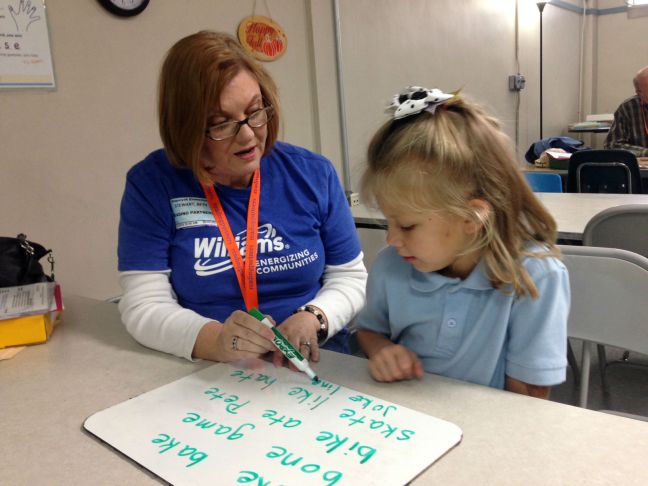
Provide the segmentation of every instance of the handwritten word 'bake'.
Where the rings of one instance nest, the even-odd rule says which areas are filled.
[[[245,436],[241,431],[247,428],[252,430],[256,428],[255,424],[247,423],[242,424],[235,428],[228,425],[222,424],[202,418],[198,413],[192,412],[188,412],[181,422],[188,423],[192,423],[197,427],[204,430],[213,430],[214,435],[219,436],[226,436],[227,440],[237,440],[242,438]]]
[[[224,403],[228,404],[225,408],[226,411],[231,414],[237,414],[239,409],[244,406],[251,402],[249,400],[242,403],[237,403],[240,398],[238,395],[230,394],[223,392],[222,393],[218,387],[212,387],[205,391],[204,394],[209,396],[209,400],[222,399]]]
[[[364,464],[372,458],[376,452],[375,448],[366,445],[362,445],[358,440],[348,444],[346,443],[350,441],[348,437],[341,437],[338,435],[331,432],[321,431],[319,435],[315,437],[318,442],[323,442],[327,448],[325,453],[329,454],[341,447],[345,446],[340,450],[346,457],[349,452],[355,452],[361,459],[359,464]]]
[[[359,424],[364,424],[370,429],[379,431],[381,435],[387,438],[391,437],[395,433],[400,430],[397,426],[393,426],[382,420],[367,418],[366,415],[357,415],[357,410],[344,408],[338,418],[347,419],[349,427]],[[408,440],[416,433],[412,430],[406,429],[401,429],[399,435],[394,438],[399,441]]]
[[[191,467],[208,457],[207,453],[199,451],[194,447],[187,445],[175,451],[178,457],[186,457],[189,462],[185,467]],[[157,438],[152,439],[151,443],[158,444],[159,450],[159,454],[162,454],[181,445],[180,441],[167,434],[158,434]]]

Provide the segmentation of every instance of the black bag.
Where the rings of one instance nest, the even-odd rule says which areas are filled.
[[[41,245],[34,242],[28,241],[26,235],[20,233],[16,238],[8,237],[0,237],[0,287],[7,287],[31,284],[42,282],[50,282],[54,280],[53,272],[54,262],[51,250],[47,250]],[[39,261],[42,257],[49,255],[48,260],[51,266],[51,276],[46,275]]]

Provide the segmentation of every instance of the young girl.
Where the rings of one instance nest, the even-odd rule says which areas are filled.
[[[547,398],[550,386],[564,381],[566,370],[566,326],[570,299],[567,269],[558,259],[555,222],[530,190],[515,162],[510,142],[493,118],[458,96],[412,86],[393,98],[393,119],[384,124],[374,136],[368,150],[368,167],[361,182],[364,200],[377,202],[388,222],[387,247],[378,256],[369,275],[366,306],[356,320],[359,343],[369,359],[369,371],[374,379],[387,382],[421,377],[424,371],[524,394]]]

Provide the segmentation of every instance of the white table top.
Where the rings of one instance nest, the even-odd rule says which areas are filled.
[[[161,484],[158,479],[83,430],[82,422],[92,414],[208,366],[209,362],[193,363],[144,348],[133,341],[120,322],[116,305],[79,297],[68,297],[63,321],[48,343],[30,347],[10,360],[0,362],[0,483],[13,486],[89,484],[96,485],[135,484]],[[386,384],[375,383],[369,378],[365,359],[323,351],[322,362],[316,365],[319,374],[329,380],[455,423],[464,431],[463,441],[415,480],[413,484],[475,485],[479,484],[518,485],[613,484],[648,485],[648,423],[523,396],[426,374],[421,381]]]
[[[600,194],[578,193],[535,193],[552,215],[556,221],[558,229],[558,237],[564,239],[581,240],[586,225],[595,214],[605,209],[626,204],[648,204],[648,194]],[[368,225],[372,225],[377,228],[382,227],[387,223],[381,212],[361,204],[351,208],[356,223]]]

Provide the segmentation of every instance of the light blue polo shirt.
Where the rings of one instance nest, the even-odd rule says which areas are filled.
[[[548,386],[564,382],[566,374],[567,319],[569,311],[570,294],[567,268],[556,258],[526,257],[523,262],[539,292],[539,298],[518,297],[493,288],[484,271],[483,261],[479,263],[466,279],[449,278],[434,272],[426,273],[417,271],[390,247],[380,252],[370,272],[367,287],[367,304],[356,319],[356,327],[384,334],[391,340],[408,348],[417,354],[427,372],[502,389],[508,376],[530,384]]]

